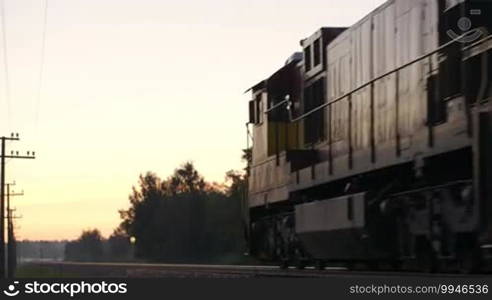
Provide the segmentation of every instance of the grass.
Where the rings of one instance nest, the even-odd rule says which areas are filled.
[[[16,278],[68,278],[81,277],[74,274],[70,274],[58,269],[55,267],[49,267],[26,264],[27,265],[21,265],[17,267],[16,274]]]
[[[101,269],[97,267],[91,268],[69,268],[59,264],[47,265],[42,265],[34,263],[25,263],[18,265],[16,272],[16,278],[44,278],[46,279],[70,278],[93,277],[91,275],[98,277],[102,276],[106,276],[110,273],[100,273],[103,272],[110,272],[110,270]],[[183,261],[180,263],[194,264],[207,264],[230,265],[259,265],[261,263],[252,257],[242,255],[235,253],[228,254],[213,258],[206,261]],[[136,263],[143,261],[130,261]],[[180,262],[166,262],[169,263],[178,263]],[[125,276],[120,274],[118,272],[118,276]]]

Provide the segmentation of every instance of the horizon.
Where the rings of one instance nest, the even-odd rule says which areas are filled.
[[[0,119],[1,135],[20,134],[21,142],[9,142],[7,150],[36,151],[36,161],[10,160],[7,165],[7,182],[16,181],[15,191],[24,190],[25,196],[12,198],[12,205],[23,218],[18,220],[18,240],[70,240],[78,237],[84,229],[98,228],[106,238],[119,223],[118,209],[127,209],[132,186],[137,184],[139,175],[150,171],[165,179],[184,162],[192,161],[206,181],[222,183],[227,170],[242,170],[241,151],[246,147],[247,95],[242,94],[246,89],[275,72],[292,53],[300,50],[299,41],[324,26],[351,26],[385,1],[326,1],[312,0],[304,2],[302,7],[292,1],[252,1],[233,3],[221,0],[204,3],[192,0],[166,2],[152,1],[49,1],[45,11],[45,1],[29,0],[11,1],[5,2],[5,25],[8,73],[0,72]],[[42,30],[46,13],[46,31]],[[3,42],[1,58],[6,54]]]

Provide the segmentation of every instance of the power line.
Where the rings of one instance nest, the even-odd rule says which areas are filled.
[[[38,125],[39,115],[39,109],[41,97],[41,93],[43,80],[45,61],[46,38],[47,32],[47,26],[48,0],[45,0],[44,4],[44,12],[42,38],[41,50],[40,61],[39,78],[38,85],[38,89],[36,97],[35,116],[35,128],[37,129]]]
[[[11,114],[10,91],[10,85],[9,74],[8,59],[7,50],[8,46],[7,44],[6,29],[5,6],[5,0],[1,0],[1,5],[2,29],[2,34],[4,50],[3,53],[5,80],[5,93],[7,105],[7,115],[8,125],[10,128],[11,124]]]

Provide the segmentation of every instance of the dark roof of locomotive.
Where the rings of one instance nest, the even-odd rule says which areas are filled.
[[[291,68],[294,65],[298,64],[302,59],[297,57],[295,57],[281,68],[276,71],[267,79],[261,81],[255,85],[246,90],[244,93],[251,91],[255,92],[256,91],[262,89],[266,87],[268,83],[268,81],[275,77],[276,77],[280,74],[282,74],[284,70]]]

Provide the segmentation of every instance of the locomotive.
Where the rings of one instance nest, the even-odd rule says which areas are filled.
[[[492,99],[492,2],[482,0],[389,0],[349,28],[324,27],[300,42],[302,51],[291,56],[282,67],[269,77],[250,88],[248,133],[252,142],[248,174],[248,191],[245,216],[249,253],[261,260],[275,262],[284,267],[295,264],[299,269],[312,264],[321,269],[330,264],[373,269],[387,267],[406,270],[438,271],[453,270],[472,272],[489,267],[492,256]]]

